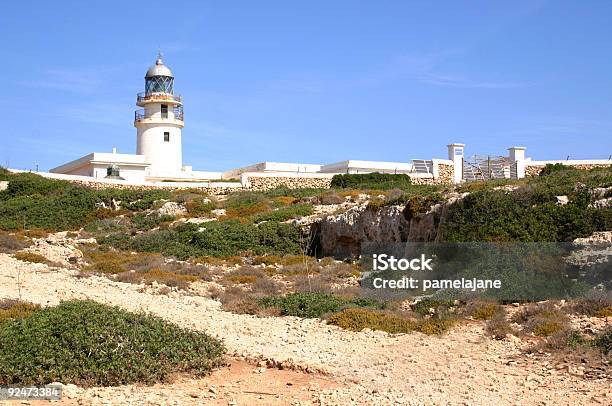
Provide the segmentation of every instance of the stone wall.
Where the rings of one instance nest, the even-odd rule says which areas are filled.
[[[437,184],[454,184],[454,166],[451,164],[443,164],[439,163],[438,166],[438,173]]]
[[[453,165],[438,163],[437,166],[438,177],[433,177],[432,175],[426,176],[419,176],[411,174],[409,175],[411,179],[412,184],[419,185],[435,185],[444,184],[448,185],[453,184],[454,180],[454,169]]]
[[[290,189],[309,188],[321,188],[326,189],[331,187],[331,176],[321,177],[317,177],[311,176],[307,177],[291,176],[249,176],[247,189],[255,191],[264,191],[274,189],[278,187],[286,187]]]
[[[600,167],[607,167],[612,166],[612,162],[608,164],[597,163],[597,164],[580,163],[576,164],[568,163],[562,163],[565,165],[573,167],[577,169],[581,169],[586,170],[595,168]],[[525,176],[528,177],[538,176],[539,174],[546,165],[544,164],[536,164],[534,165],[526,164],[525,169]]]
[[[192,190],[197,190],[206,192],[208,194],[221,195],[228,194],[235,191],[240,191],[246,189],[241,186],[231,187],[216,187],[213,182],[209,187],[197,186],[190,187],[167,185],[162,186],[158,185],[146,185],[111,183],[93,181],[73,180],[69,180],[69,182],[97,190],[109,189],[130,190],[167,190],[171,191]]]

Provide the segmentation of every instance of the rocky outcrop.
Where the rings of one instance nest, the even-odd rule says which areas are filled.
[[[439,239],[439,228],[441,221],[445,216],[449,207],[468,194],[450,196],[445,202],[432,206],[428,212],[412,217],[404,205],[396,205],[374,210],[365,203],[354,207],[341,214],[327,216],[313,225],[311,230],[315,233],[316,249],[318,255],[340,258],[353,258],[360,255],[363,247],[368,244],[390,244],[406,242],[424,242],[435,241]]]

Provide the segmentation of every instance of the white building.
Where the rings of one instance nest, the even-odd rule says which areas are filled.
[[[143,108],[134,112],[134,124],[137,131],[136,154],[119,154],[114,147],[111,153],[94,152],[50,170],[54,174],[83,176],[98,179],[111,179],[137,184],[169,181],[174,182],[201,182],[224,179],[237,178],[246,173],[258,173],[286,175],[306,174],[363,173],[375,172],[386,173],[407,173],[414,172],[416,167],[413,163],[349,160],[325,165],[317,164],[264,162],[222,172],[213,172],[193,171],[191,166],[182,165],[182,130],[184,126],[183,98],[174,92],[174,74],[164,63],[160,54],[155,62],[147,71],[145,77],[145,91],[137,95],[136,105]]]
[[[162,181],[201,181],[221,178],[221,172],[209,172],[193,171],[191,166],[184,166],[182,160],[182,129],[184,125],[183,105],[181,96],[174,93],[174,77],[171,70],[163,62],[160,54],[155,63],[147,71],[145,77],[145,91],[138,94],[136,104],[143,109],[135,111],[134,122],[137,132],[136,154],[119,154],[114,147],[112,153],[95,152],[49,170],[53,173],[86,176],[100,179],[107,178],[116,179],[120,178],[130,183],[140,183]]]

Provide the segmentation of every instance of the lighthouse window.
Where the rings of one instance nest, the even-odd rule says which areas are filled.
[[[170,133],[168,132],[164,132],[164,140],[165,142],[169,142],[170,138]]]
[[[168,118],[168,105],[162,104],[161,107],[161,117],[164,118]]]

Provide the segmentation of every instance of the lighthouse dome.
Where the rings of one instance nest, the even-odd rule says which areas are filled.
[[[157,59],[154,65],[153,65],[147,70],[145,78],[151,78],[156,76],[160,76],[173,77],[172,71],[164,64],[162,58],[161,53]]]

